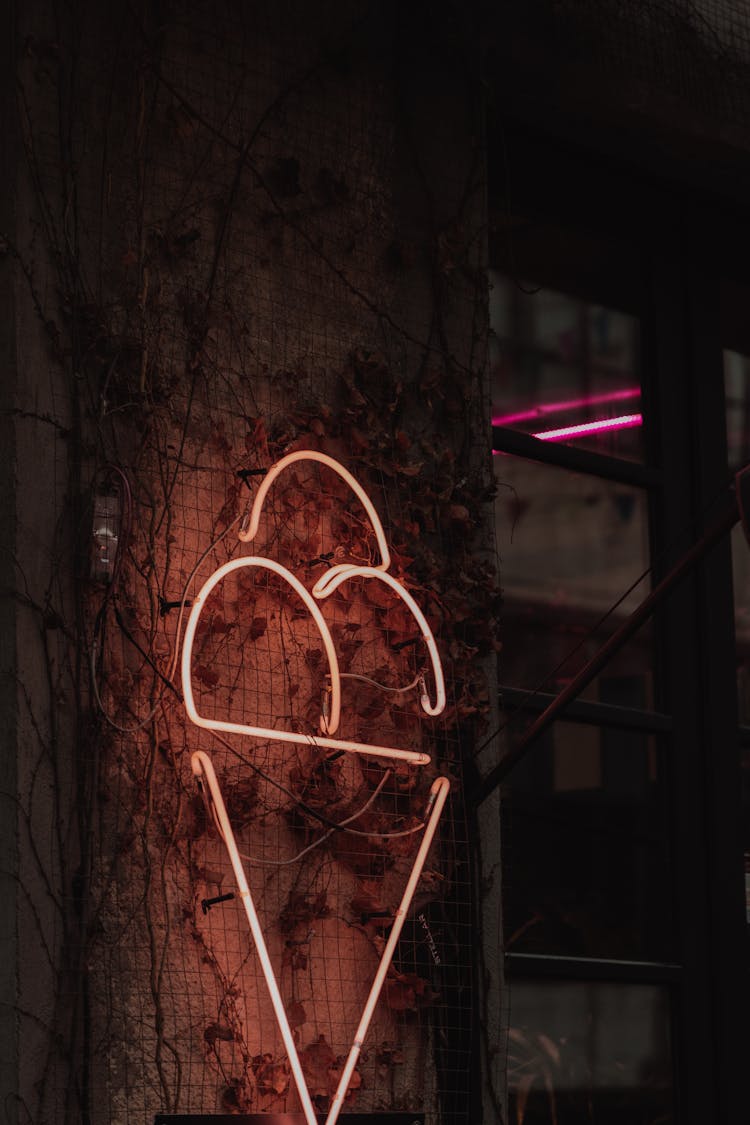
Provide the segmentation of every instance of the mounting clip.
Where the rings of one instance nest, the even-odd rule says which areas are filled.
[[[159,612],[161,617],[165,616],[173,609],[182,607],[189,608],[193,605],[191,599],[171,601],[167,600],[162,596],[160,594],[158,598],[159,604]]]
[[[234,893],[230,892],[211,898],[205,898],[201,900],[201,908],[204,915],[206,915],[212,907],[218,904],[232,900],[235,898]]]
[[[250,488],[249,478],[255,476],[265,476],[269,470],[262,468],[257,468],[255,469],[243,469],[237,470],[236,475]]]

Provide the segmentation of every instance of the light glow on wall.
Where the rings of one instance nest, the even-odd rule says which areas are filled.
[[[205,752],[197,751],[191,755],[192,770],[206,801],[210,805],[214,820],[227,850],[233,871],[239,895],[245,910],[253,940],[267,986],[305,1116],[308,1125],[317,1125],[317,1117],[310,1097],[293,1035],[280,993],[263,933],[218,781],[211,760]]]
[[[446,777],[438,777],[433,783],[427,808],[425,829],[415,861],[404,891],[377,971],[365,1004],[362,1015],[326,1118],[325,1125],[334,1125],[338,1117],[368,1029],[384,983],[405,921],[451,786]]]
[[[223,797],[211,760],[204,751],[196,751],[191,756],[192,771],[208,804],[229,856],[239,893],[246,915],[287,1054],[290,1067],[308,1125],[318,1125],[318,1119],[312,1103],[294,1038],[285,1009]],[[325,1125],[336,1125],[366,1035],[388,972],[450,789],[448,778],[438,777],[432,785],[425,815],[424,833],[399,905],[395,913],[393,925],[364,1006],[362,1014],[325,1121]]]

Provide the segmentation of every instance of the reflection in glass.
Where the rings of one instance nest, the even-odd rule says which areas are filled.
[[[666,1125],[673,1120],[668,993],[662,988],[645,985],[517,980],[511,986],[508,1067],[512,1119],[524,1125],[593,1125],[602,1121],[609,1125]]]
[[[739,720],[742,725],[750,725],[750,553],[742,527],[738,525],[733,530],[731,535],[737,672]]]
[[[660,756],[655,737],[635,732],[558,722],[536,742],[532,752],[516,767],[503,798],[503,830],[506,951],[584,957],[668,959],[671,945],[671,918],[667,845],[667,821]]]
[[[641,489],[502,454],[493,460],[498,487],[495,514],[500,576],[504,599],[504,645],[500,660],[500,679],[505,684],[532,689],[558,690],[591,657],[605,639],[648,593],[648,579],[642,581],[623,599],[623,595],[649,566],[647,496]],[[631,678],[632,690],[626,706],[651,707],[651,634],[647,625],[604,671],[599,680]],[[604,699],[607,693],[592,685],[586,696]],[[619,602],[611,617],[597,629],[602,616]]]
[[[723,354],[724,362],[725,403],[727,436],[728,458],[730,470],[736,471],[750,461],[750,357],[726,349]]]
[[[638,362],[638,321],[630,315],[545,288],[522,287],[495,271],[491,272],[490,321],[492,332],[492,392],[494,425],[527,432],[543,440],[564,442],[627,459],[642,460],[642,416]]]
[[[742,791],[741,795],[743,815],[742,821],[745,885],[746,923],[750,929],[750,749],[746,747],[742,750],[741,765],[741,781]]]
[[[741,726],[750,726],[750,553],[742,526],[735,526],[731,538],[737,677],[738,715]],[[735,472],[750,462],[750,357],[734,351],[724,350],[724,365],[727,441],[729,468]],[[746,919],[750,928],[750,750],[744,746],[741,761],[741,773],[743,818],[742,822],[745,880]]]
[[[732,531],[732,554],[739,717],[742,724],[750,724],[750,555],[742,528],[738,525]],[[724,369],[728,460],[730,470],[736,471],[750,461],[750,358],[734,351],[724,350]]]

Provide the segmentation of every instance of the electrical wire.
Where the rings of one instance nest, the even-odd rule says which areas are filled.
[[[361,681],[382,691],[391,693],[404,694],[412,690],[423,682],[424,678],[424,673],[419,673],[412,682],[403,687],[395,687],[383,684],[365,675],[350,673],[339,673],[339,678]]]
[[[337,830],[330,828],[320,837],[301,850],[298,854],[290,859],[282,860],[269,860],[253,857],[242,852],[238,853],[246,862],[257,865],[278,867],[291,865],[297,862],[306,855],[325,842]],[[388,769],[364,805],[354,814],[339,823],[341,829],[360,817],[369,809],[381,792],[393,771]],[[220,832],[220,830],[214,809],[214,822]]]
[[[124,552],[130,539],[132,527],[132,492],[127,474],[118,465],[106,464],[94,475],[94,481],[100,473],[114,473],[120,481],[120,497],[122,506],[119,531],[112,567],[112,574],[101,605],[95,619],[92,640],[89,652],[89,667],[92,690],[95,702],[105,721],[119,733],[128,734],[137,733],[146,727],[156,714],[161,696],[156,702],[146,717],[129,726],[118,723],[109,713],[101,697],[98,680],[97,667],[98,639],[103,638],[107,610],[110,604],[114,607],[118,625],[131,642],[158,673],[150,658],[127,630],[116,605],[116,599]]]
[[[179,644],[188,592],[191,584],[203,563],[208,556],[242,520],[244,513],[230,522],[222,532],[209,545],[200,556],[191,571],[185,583],[180,603],[175,635],[173,658],[167,678],[173,683],[179,660]]]
[[[333,831],[342,831],[367,838],[372,837],[383,839],[405,837],[416,833],[423,829],[425,822],[421,821],[412,828],[393,832],[363,831],[347,827],[347,821],[341,823],[333,821],[305,802],[282,782],[268,774],[261,768],[238,752],[218,731],[207,728],[212,736],[217,740],[235,757],[244,765],[248,767],[265,781],[270,784],[289,797],[295,806]]]
[[[207,557],[241,521],[243,515],[238,515],[208,546],[199,557],[185,582],[180,600],[178,617],[175,632],[172,660],[167,673],[163,674],[149,655],[138,643],[126,627],[116,606],[117,584],[119,577],[123,550],[130,534],[132,511],[132,494],[126,474],[117,466],[109,465],[104,468],[117,474],[122,482],[124,496],[128,503],[123,505],[123,518],[114,561],[112,579],[95,621],[90,652],[90,673],[94,700],[106,723],[121,734],[132,734],[140,732],[153,720],[161,703],[164,689],[169,688],[181,698],[181,694],[173,683],[179,660],[179,644],[188,592],[197,572]],[[128,726],[118,723],[108,711],[101,697],[96,666],[98,649],[98,637],[103,635],[106,611],[110,602],[114,607],[117,623],[123,633],[145,659],[162,682],[163,688],[146,715],[136,723]],[[125,517],[127,510],[127,524]]]

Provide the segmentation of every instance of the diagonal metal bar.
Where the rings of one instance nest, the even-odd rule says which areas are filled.
[[[743,505],[743,483],[748,492],[748,473],[738,474],[738,490],[740,501],[733,497],[731,504],[722,515],[680,559],[636,609],[609,638],[566,687],[537,718],[515,745],[488,774],[477,788],[474,799],[477,806],[487,799],[528,753],[534,743],[598,674],[632,636],[653,614],[667,594],[689,575],[694,566],[728,533],[740,519],[740,512],[750,511],[750,504]]]

